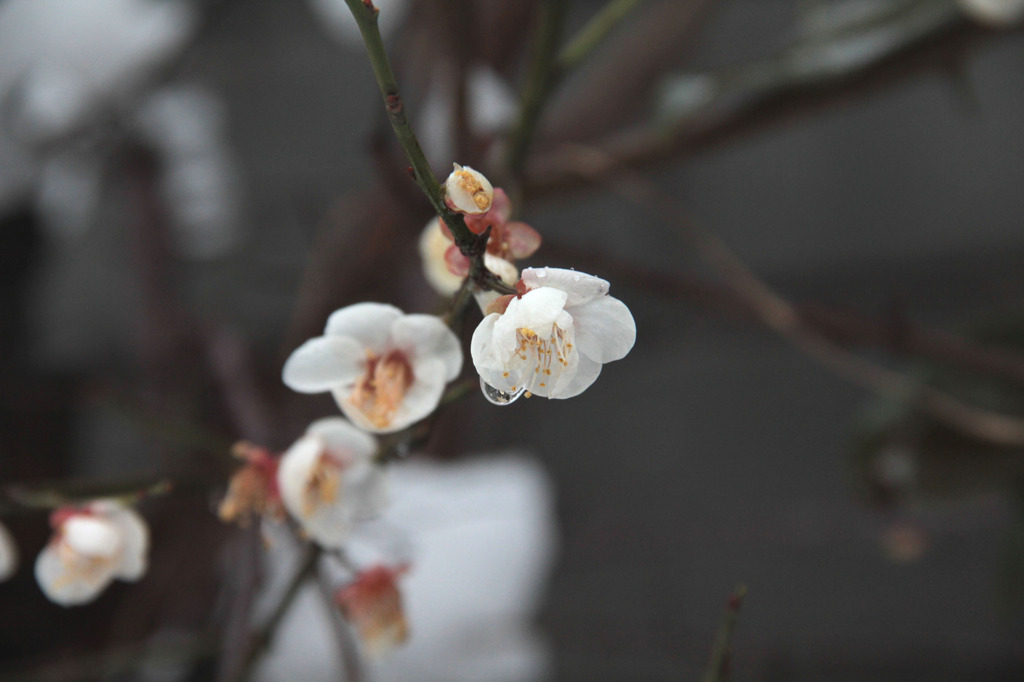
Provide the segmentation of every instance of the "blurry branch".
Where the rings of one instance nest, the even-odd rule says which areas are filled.
[[[691,242],[700,255],[737,293],[761,322],[823,365],[857,384],[881,394],[907,394],[914,398],[916,406],[925,413],[966,435],[997,445],[1010,446],[1024,446],[1024,420],[970,406],[943,392],[930,387],[918,387],[909,377],[876,364],[850,352],[814,329],[804,325],[796,307],[762,281],[715,235],[688,217],[684,208],[641,176],[633,173],[621,173],[611,188],[668,224],[675,225]],[[590,150],[589,155],[600,161],[600,153]]]
[[[540,12],[534,37],[531,57],[521,97],[520,117],[511,135],[506,162],[507,170],[512,178],[518,178],[524,166],[547,96],[557,80],[556,57],[567,8],[567,0],[541,0]]]
[[[739,585],[734,590],[727,603],[721,622],[717,631],[710,661],[701,682],[723,682],[730,677],[731,667],[731,657],[733,636],[742,602],[747,592],[746,585]]]
[[[642,0],[609,0],[605,6],[571,39],[568,45],[558,54],[555,67],[557,75],[561,75],[577,66],[588,57]]]
[[[58,661],[29,668],[17,669],[7,673],[0,673],[0,682],[79,682],[84,679],[121,679],[121,676],[149,665],[156,667],[173,666],[183,663],[192,663],[216,655],[217,642],[211,635],[191,634],[171,641],[161,642],[143,642],[110,648],[103,652],[62,658]]]
[[[658,115],[639,127],[594,143],[605,159],[600,169],[586,169],[588,177],[606,177],[622,169],[635,169],[673,158],[687,157],[794,118],[807,115],[891,85],[906,83],[908,75],[937,70],[947,72],[973,47],[1008,33],[981,28],[964,19],[950,0],[913,0],[882,4],[881,14],[873,20],[826,30],[795,40],[790,46],[764,61],[714,72],[684,76],[667,85]],[[581,185],[580,159],[571,148],[563,147],[533,157],[526,168],[524,192],[534,198]]]
[[[483,254],[486,249],[486,239],[472,233],[466,225],[462,215],[448,209],[444,202],[440,185],[433,173],[408,120],[397,82],[385,49],[378,25],[379,10],[368,0],[345,0],[360,29],[371,65],[383,97],[387,114],[393,130],[410,163],[412,175],[435,211],[448,227],[461,251],[471,260],[470,276],[479,287],[507,294],[515,292],[483,265]]]
[[[49,510],[64,506],[83,504],[101,498],[120,498],[132,502],[150,496],[167,494],[175,488],[173,482],[165,477],[151,475],[104,479],[71,479],[31,485],[15,484],[0,487],[0,514],[10,513],[20,508],[24,510]]]
[[[336,607],[334,597],[334,589],[327,577],[321,572],[318,576],[317,584],[323,603],[330,613],[330,621],[333,628],[341,657],[345,682],[360,682],[364,679],[359,648],[352,630],[345,619],[340,609]]]
[[[977,344],[947,333],[923,328],[905,319],[869,315],[852,310],[834,308],[817,302],[791,303],[802,326],[838,344],[881,348],[895,354],[922,358],[1024,386],[1024,357],[1001,348]],[[601,273],[609,278],[631,283],[651,293],[672,299],[683,299],[712,313],[758,318],[755,309],[745,297],[729,286],[687,273],[663,273],[596,252],[570,249],[550,240],[545,241],[545,252],[556,260],[572,260],[588,271]]]
[[[246,644],[241,664],[231,675],[225,677],[231,682],[242,682],[250,677],[256,664],[261,656],[270,646],[278,628],[297,597],[306,581],[314,575],[322,552],[318,546],[307,543],[305,552],[295,573],[285,589],[271,613],[260,627],[252,631]]]

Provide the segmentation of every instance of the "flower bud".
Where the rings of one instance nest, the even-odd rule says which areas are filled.
[[[490,210],[494,196],[494,191],[492,185],[483,174],[467,166],[454,165],[454,169],[445,182],[445,203],[452,210],[467,214],[482,214]]]

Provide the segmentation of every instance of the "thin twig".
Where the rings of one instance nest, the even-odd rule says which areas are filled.
[[[913,397],[921,410],[950,427],[968,436],[1002,446],[1024,447],[1024,420],[971,406],[937,389],[927,386],[917,386],[911,378],[899,372],[887,369],[850,352],[830,339],[803,325],[796,307],[764,283],[715,235],[690,218],[683,207],[644,178],[624,170],[610,187],[660,219],[677,226],[709,264],[745,299],[762,322],[805,353],[833,371],[859,385],[884,395],[905,394]],[[590,150],[591,155],[600,158],[600,151]]]
[[[547,96],[557,80],[556,71],[556,56],[567,7],[566,0],[542,0],[530,65],[527,74],[521,99],[520,117],[510,139],[506,165],[511,178],[518,178],[524,166]]]
[[[711,658],[701,682],[724,682],[729,678],[731,671],[732,642],[738,618],[738,614],[747,591],[746,585],[738,585],[728,600],[716,635]]]
[[[610,0],[591,19],[568,43],[559,53],[556,62],[556,72],[560,75],[576,67],[594,52],[607,37],[643,0]]]
[[[909,75],[930,71],[948,72],[950,63],[962,61],[969,50],[1012,34],[1013,30],[995,31],[981,28],[935,3],[918,3],[921,17],[899,15],[902,31],[894,34],[898,38],[867,56],[862,50],[841,48],[853,39],[846,33],[834,46],[824,42],[809,47],[799,42],[767,60],[741,68],[693,75],[694,80],[710,86],[707,100],[680,112],[674,120],[653,117],[649,122],[594,143],[607,158],[599,173],[610,176],[622,168],[638,169],[671,159],[686,158],[802,116],[818,113],[825,107],[849,103],[852,98],[873,93],[889,85],[905,85]],[[582,184],[578,158],[569,147],[556,147],[530,158],[523,187],[524,194],[532,198],[561,193]],[[816,68],[808,60],[808,49],[820,50],[821,64]]]
[[[421,148],[409,121],[393,70],[386,52],[378,26],[379,11],[370,0],[345,0],[359,27],[375,77],[384,100],[385,108],[393,130],[411,165],[410,169],[417,184],[425,194],[433,209],[449,229],[462,253],[471,259],[471,275],[481,287],[505,293],[512,293],[511,289],[489,271],[483,263],[483,255],[486,245],[485,235],[475,235],[466,225],[462,215],[449,209],[444,202],[440,186]]]

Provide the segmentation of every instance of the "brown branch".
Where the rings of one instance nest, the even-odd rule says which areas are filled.
[[[779,127],[891,87],[905,84],[908,78],[931,72],[948,72],[950,64],[962,62],[974,50],[1010,35],[1008,31],[994,31],[975,26],[952,12],[935,19],[927,31],[907,31],[905,42],[863,63],[852,61],[847,66],[809,78],[791,74],[779,63],[790,58],[786,51],[761,64],[750,65],[749,69],[779,73],[775,82],[761,83],[747,91],[724,87],[702,106],[686,113],[673,123],[654,121],[593,144],[605,161],[600,168],[580,168],[581,159],[572,147],[564,146],[533,157],[527,166],[523,192],[532,199],[584,186],[595,178],[608,177],[622,169],[641,169],[672,159],[691,157],[731,143],[738,139]],[[736,81],[736,72],[704,74],[716,82]]]

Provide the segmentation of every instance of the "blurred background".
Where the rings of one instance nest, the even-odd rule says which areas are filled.
[[[952,0],[643,0],[625,14],[603,42],[553,88],[522,171],[502,174],[503,146],[515,122],[534,29],[546,1],[380,0],[381,23],[414,125],[437,173],[458,160],[514,191],[517,211],[546,241],[526,265],[572,267],[606,278],[637,320],[637,346],[584,394],[569,401],[523,400],[499,409],[475,395],[446,409],[395,477],[396,523],[411,526],[451,500],[463,516],[442,514],[437,524],[486,523],[431,558],[438,580],[415,588],[445,596],[428,605],[435,617],[473,624],[459,603],[521,622],[506,643],[499,627],[476,648],[457,627],[408,659],[369,668],[367,679],[687,680],[701,676],[726,598],[739,582],[749,586],[735,641],[734,680],[1019,680],[1024,672],[1024,440],[931,410],[938,393],[984,415],[1024,416],[1024,38],[1020,23],[983,22]],[[0,387],[0,485],[40,488],[68,479],[77,492],[107,481],[173,479],[174,489],[141,504],[154,532],[150,573],[136,585],[116,584],[92,605],[68,610],[48,603],[35,586],[30,564],[50,533],[45,512],[22,510],[5,492],[0,508],[21,549],[22,567],[0,590],[0,679],[228,679],[234,641],[245,635],[261,572],[258,531],[224,526],[214,512],[231,468],[230,444],[242,438],[281,451],[315,418],[337,413],[330,396],[296,396],[279,384],[282,361],[337,308],[365,299],[394,303],[408,312],[442,312],[446,305],[423,280],[416,243],[431,214],[393,140],[365,53],[341,0],[0,0]],[[775,328],[739,272],[708,257],[726,247],[796,312],[795,324]],[[260,678],[340,679],[313,651]],[[605,1],[567,2],[563,43],[598,15]],[[330,623],[292,617],[287,631],[324,635]],[[483,579],[445,584],[445,557]],[[522,656],[503,666],[498,659],[518,646]]]

